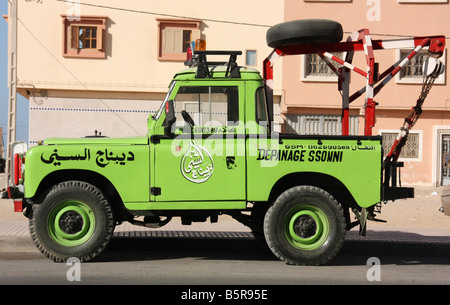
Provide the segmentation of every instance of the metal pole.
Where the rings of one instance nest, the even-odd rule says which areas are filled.
[[[16,116],[17,94],[17,31],[18,9],[18,0],[10,0],[10,13],[9,11],[10,18],[8,18],[8,23],[10,30],[9,59],[9,98],[8,121],[7,146],[7,164],[6,168],[7,178],[8,183],[10,182],[11,172],[11,165],[10,144],[16,141]]]

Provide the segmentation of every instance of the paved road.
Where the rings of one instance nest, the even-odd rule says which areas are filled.
[[[450,284],[450,238],[446,235],[440,237],[437,230],[431,231],[435,235],[422,235],[425,233],[403,232],[394,230],[368,231],[368,237],[359,237],[356,231],[350,231],[339,255],[325,266],[313,267],[298,267],[286,265],[260,246],[246,228],[230,221],[213,225],[199,224],[188,227],[175,224],[156,230],[148,230],[127,224],[117,228],[115,235],[108,247],[95,262],[84,263],[80,265],[80,282],[67,280],[67,273],[72,266],[50,261],[37,251],[28,235],[25,222],[12,222],[7,225],[0,221],[0,284],[114,284],[237,285],[276,285],[321,284],[424,284],[433,285]],[[380,265],[376,274],[380,275],[379,281],[367,274],[373,267],[367,260],[372,257],[378,258]],[[176,290],[181,294],[184,288]],[[204,228],[214,228],[213,232]]]
[[[71,281],[67,275],[74,265],[52,262],[36,251],[28,252],[0,252],[0,284],[135,284],[182,285],[288,285],[311,284],[404,284],[450,285],[450,262],[448,254],[439,253],[439,246],[420,244],[415,247],[417,252],[411,253],[411,244],[402,251],[390,243],[351,241],[346,242],[340,254],[325,266],[311,267],[288,266],[260,248],[256,241],[244,238],[216,239],[164,238],[114,238],[105,252],[93,262],[79,264],[79,281]],[[368,262],[368,258],[376,256],[379,260],[379,268],[372,273],[373,266]],[[436,252],[432,255],[420,255],[420,251]]]
[[[150,229],[132,225],[128,223],[124,223],[116,228],[114,234],[116,238],[124,237],[129,238],[183,238],[194,239],[198,238],[205,239],[228,239],[232,238],[243,239],[253,239],[253,236],[248,228],[226,216],[221,216],[219,223],[194,223],[189,226],[185,226],[175,220],[163,227],[158,229]],[[376,242],[381,245],[384,244],[391,244],[391,249],[396,248],[404,249],[409,248],[414,253],[417,246],[422,244],[426,246],[428,252],[432,247],[445,254],[450,252],[450,231],[446,229],[422,229],[386,228],[373,228],[368,230],[366,236],[359,236],[357,229],[352,230],[347,233],[346,241],[350,242],[355,241],[360,241],[363,245],[372,242]],[[16,251],[14,250],[34,251],[34,246],[29,238],[28,223],[26,220],[16,221],[6,221],[0,220],[0,251]]]
[[[405,218],[405,213],[421,214],[419,219],[442,219],[432,228],[419,228],[409,229],[370,225],[366,237],[359,236],[357,230],[348,232],[343,248],[336,258],[323,267],[295,267],[285,265],[259,246],[248,229],[235,221],[221,216],[217,224],[195,223],[191,226],[183,226],[175,220],[164,227],[156,230],[133,226],[127,223],[116,228],[115,234],[109,246],[95,262],[81,264],[81,282],[67,280],[67,273],[71,266],[51,262],[37,251],[28,233],[28,222],[18,213],[11,213],[11,205],[1,201],[4,216],[0,217],[0,284],[174,284],[233,285],[250,284],[254,285],[305,284],[407,284],[450,285],[450,231],[447,224],[448,216],[423,214],[432,202],[429,197],[423,202],[395,203],[387,215],[398,215]],[[368,273],[372,267],[367,261],[372,257],[379,258],[381,281],[368,281]],[[181,287],[171,297],[178,298],[186,287]],[[437,209],[432,205],[432,214]],[[397,224],[396,220],[388,223]]]

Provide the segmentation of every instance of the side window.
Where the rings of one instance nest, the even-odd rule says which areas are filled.
[[[196,126],[214,126],[218,127],[235,126],[237,121],[239,121],[239,101],[238,86],[191,86],[189,87],[180,87],[180,88],[174,100],[175,104],[174,108],[177,119],[176,126],[182,126],[184,123],[181,113],[183,110],[187,112],[193,120]]]
[[[267,127],[269,133],[269,127],[270,125],[268,113],[266,96],[265,87],[259,87],[256,91],[255,101],[255,105],[256,113],[255,114],[257,123],[262,127]]]

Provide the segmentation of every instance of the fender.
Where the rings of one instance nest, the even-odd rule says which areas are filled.
[[[114,198],[114,201],[118,201],[122,202],[121,198],[113,184],[104,176],[98,173],[93,171],[71,169],[73,170],[63,170],[53,171],[43,178],[41,182],[37,188],[35,195],[31,199],[34,203],[38,204],[41,202],[37,199],[43,194],[51,187],[61,182],[71,180],[75,180],[87,182],[95,186],[101,190],[107,198]]]
[[[34,198],[56,179],[75,180],[71,173],[76,173],[79,179],[90,179],[96,184],[92,177],[103,177],[99,179],[108,181],[115,189],[124,203],[128,201],[137,202],[148,202],[150,198],[150,171],[149,160],[150,154],[148,145],[117,145],[104,143],[104,145],[43,145],[32,147],[27,153],[25,167],[24,192],[25,198]],[[69,175],[64,178],[64,173]]]
[[[324,190],[331,194],[339,203],[349,206],[356,207],[358,206],[353,196],[349,190],[341,181],[334,177],[326,174],[315,172],[297,172],[288,174],[282,177],[276,182],[271,190],[269,198],[269,202],[273,202],[280,194],[286,190],[296,186],[305,185],[315,186]]]

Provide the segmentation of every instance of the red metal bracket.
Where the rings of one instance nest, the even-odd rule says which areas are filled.
[[[369,30],[363,29],[358,32],[353,34],[344,42],[324,44],[303,44],[284,46],[276,48],[264,61],[264,78],[269,91],[267,93],[269,102],[273,102],[273,65],[280,56],[290,55],[311,54],[315,53],[320,55],[338,76],[339,80],[339,89],[342,89],[342,135],[348,135],[349,129],[349,104],[364,94],[366,94],[365,103],[365,122],[364,135],[372,135],[372,129],[375,125],[375,112],[377,103],[373,99],[383,87],[421,50],[425,47],[428,47],[428,51],[439,56],[443,54],[445,47],[445,36],[437,36],[406,38],[385,40],[372,40]],[[411,53],[404,59],[394,64],[377,77],[375,67],[375,59],[374,50],[399,49],[406,49],[408,48],[412,49]],[[349,96],[350,70],[366,78],[366,86]],[[352,65],[353,51],[364,51],[366,58],[366,67],[365,71]],[[333,55],[332,52],[347,52],[347,57],[343,60]],[[337,69],[332,65],[330,61],[336,62],[342,65],[344,69]]]

